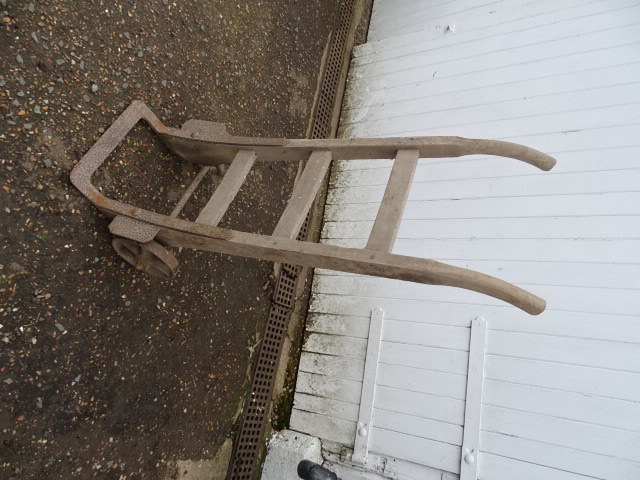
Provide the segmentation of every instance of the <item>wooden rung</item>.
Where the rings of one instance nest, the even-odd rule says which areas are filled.
[[[196,219],[196,223],[205,224],[211,226],[217,226],[226,212],[230,204],[243,184],[257,156],[255,150],[239,150],[222,180],[205,206]]]
[[[200,170],[177,204],[176,205],[170,215],[172,217],[177,218],[189,199],[193,194],[196,189],[200,184],[206,175],[209,171],[211,167],[207,166],[203,166]]]
[[[332,156],[330,151],[313,151],[301,176],[295,186],[289,202],[274,231],[272,236],[276,237],[293,239],[297,236],[314,201],[330,165]]]
[[[366,246],[367,250],[386,252],[391,252],[396,238],[411,185],[419,156],[419,151],[415,148],[398,150],[384,196]]]
[[[143,243],[151,242],[160,230],[158,226],[120,215],[117,215],[109,225],[110,232],[115,236],[120,236]],[[189,199],[209,171],[211,167],[203,166],[172,211],[170,217],[176,218],[182,210]]]

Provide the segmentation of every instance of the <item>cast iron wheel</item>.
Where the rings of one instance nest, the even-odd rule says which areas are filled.
[[[176,258],[163,246],[154,240],[143,244],[123,237],[114,237],[112,241],[112,246],[122,258],[137,269],[142,271],[152,276],[160,278],[173,278],[177,273],[179,264]]]

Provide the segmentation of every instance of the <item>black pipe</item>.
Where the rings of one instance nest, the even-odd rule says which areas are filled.
[[[298,464],[297,471],[298,475],[301,479],[306,480],[341,480],[336,474],[325,468],[313,462],[307,460],[303,460]]]

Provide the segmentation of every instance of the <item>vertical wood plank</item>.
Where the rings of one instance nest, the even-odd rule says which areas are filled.
[[[277,237],[294,239],[298,234],[321,186],[330,165],[332,156],[330,151],[313,151],[300,178],[294,187],[290,200],[273,233],[272,236]]]
[[[380,308],[372,309],[367,349],[358,420],[356,427],[354,448],[352,459],[354,463],[366,464],[368,452],[369,438],[372,426],[373,408],[375,393],[375,388],[378,366],[382,334],[384,312]]]
[[[415,149],[398,150],[386,189],[367,244],[366,249],[387,252],[391,252],[396,238],[419,157],[419,152]]]
[[[218,225],[239,190],[244,182],[256,158],[256,152],[252,150],[239,150],[222,180],[197,218],[196,223],[206,224],[214,227]]]
[[[481,420],[482,398],[486,336],[486,322],[481,316],[472,321],[469,354],[469,363],[467,381],[467,387],[463,441],[461,456],[460,480],[476,480],[478,460],[480,427]]]

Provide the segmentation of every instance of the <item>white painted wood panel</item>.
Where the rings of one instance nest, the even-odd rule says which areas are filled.
[[[592,476],[586,476],[557,468],[544,466],[545,459],[542,464],[525,461],[501,455],[497,455],[487,452],[482,455],[479,465],[480,470],[479,475],[479,480],[512,480],[516,478],[520,480],[583,480],[595,478]],[[522,457],[528,455],[525,453],[521,453],[513,457]],[[567,448],[566,452],[570,452]]]
[[[486,453],[496,452],[509,458],[522,458],[526,463],[519,464],[520,472],[529,472],[531,468],[541,464],[549,465],[556,470],[537,478],[576,478],[566,472],[575,472],[588,478],[632,480],[640,478],[640,464],[606,456],[564,447],[491,432],[482,432],[481,441]],[[509,478],[504,476],[503,465],[495,469],[489,468],[492,463],[491,455],[483,457],[483,462],[489,463],[484,468],[496,476],[489,478]],[[510,478],[522,478],[521,474]]]
[[[547,309],[544,315],[531,322],[527,315],[502,304],[483,307],[483,311],[492,318],[492,328],[498,330],[517,331],[562,336],[573,338],[586,338],[640,344],[640,323],[637,316],[562,311]],[[408,319],[416,321],[422,319],[430,323],[463,326],[468,326],[471,320],[478,310],[477,304],[458,304],[454,315],[448,314],[451,310],[451,302],[446,302],[440,298],[407,299],[363,297],[340,295],[314,294],[310,308],[314,311],[337,314],[341,311],[357,312],[366,310],[368,302],[382,305],[390,319]],[[427,312],[425,302],[429,302]]]
[[[487,379],[491,379],[518,384],[528,385],[587,395],[638,402],[640,398],[640,374],[633,372],[550,362],[546,361],[487,355]],[[617,403],[612,402],[612,406]]]
[[[404,390],[391,387],[386,387],[382,385],[378,389],[376,397],[376,407],[382,409],[415,416],[415,417],[435,420],[455,425],[463,425],[464,417],[464,400],[451,399],[441,396],[425,393]]]
[[[459,459],[460,455],[460,447],[455,445],[436,441],[420,436],[415,436],[396,432],[380,428],[376,429],[371,439],[371,450],[377,452],[383,452],[390,456],[441,469],[450,472],[459,473],[460,464],[453,459]]]
[[[358,411],[358,405],[356,404],[328,398],[323,396],[316,396],[303,393],[299,390],[295,396],[294,408],[297,410],[340,419],[353,422],[357,419]]]
[[[640,431],[640,402],[617,400],[595,396],[562,391],[494,380],[485,380],[484,404],[507,408],[574,420],[586,423],[633,431]]]
[[[483,413],[483,430],[532,440],[612,457],[637,462],[640,443],[640,433],[624,430],[609,428],[562,418],[536,414],[499,407],[485,405]]]
[[[316,271],[299,383],[301,401],[295,405],[314,430],[353,445],[355,397],[359,392],[371,309],[382,308],[385,312],[370,448],[376,455],[457,474],[460,470],[471,321],[480,315],[488,320],[478,479],[630,479],[639,477],[640,465],[640,247],[640,5],[634,0],[567,0],[562,2],[517,0],[375,0],[368,43],[355,49],[341,124],[344,136],[456,135],[506,140],[524,144],[555,156],[559,163],[552,172],[541,172],[521,162],[484,156],[419,160],[393,253],[430,258],[503,278],[546,298],[549,309],[536,319],[491,298],[457,289],[375,279],[325,270]],[[334,163],[321,241],[337,245],[364,248],[393,164],[385,159]],[[321,422],[333,408],[342,423],[335,432]],[[312,380],[332,385],[310,387]]]

